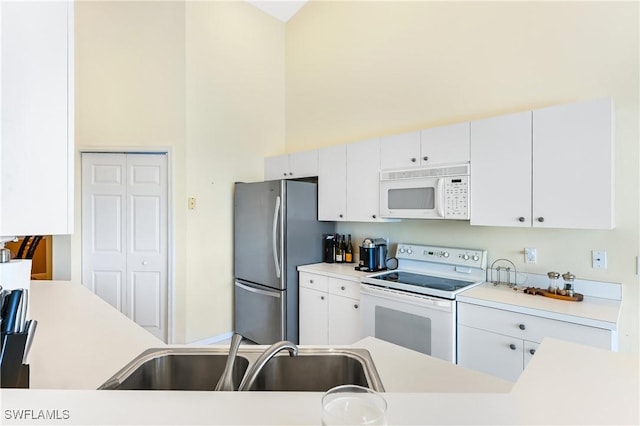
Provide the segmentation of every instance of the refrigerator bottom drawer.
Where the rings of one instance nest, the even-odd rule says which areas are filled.
[[[236,282],[234,288],[234,327],[236,332],[258,344],[271,344],[284,339],[285,331],[283,325],[285,315],[284,311],[286,304],[284,299],[286,295],[285,291],[266,290],[247,283]]]

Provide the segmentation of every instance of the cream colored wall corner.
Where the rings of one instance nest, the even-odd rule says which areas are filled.
[[[638,354],[639,316],[639,284],[635,259],[640,247],[639,193],[638,188],[639,133],[638,2],[422,2],[312,1],[286,24],[286,139],[289,152],[360,140],[377,136],[603,96],[613,96],[616,107],[616,228],[611,231],[545,230],[472,227],[465,222],[410,221],[388,224],[341,224],[338,231],[352,233],[357,242],[367,236],[385,236],[394,241],[488,248],[491,261],[503,257],[513,260],[522,272],[570,271],[583,279],[622,282],[624,298],[620,333],[620,350]],[[590,263],[592,248],[608,251],[608,270],[592,270]],[[538,264],[524,264],[523,247],[537,247]]]
[[[253,181],[263,179],[263,157],[284,151],[284,24],[244,2],[97,2],[76,2],[76,148],[104,147],[109,148],[166,147],[171,150],[173,237],[175,343],[191,342],[229,332],[232,328],[232,276],[233,272],[232,195],[234,181]],[[71,243],[71,278],[79,282],[81,278],[81,227],[78,221]],[[76,217],[80,219],[80,162],[78,156],[76,176]],[[187,210],[187,197],[197,197],[197,209]]]
[[[188,323],[186,341],[190,342],[232,331],[233,273],[233,184],[237,181],[257,181],[263,179],[264,156],[283,152],[285,138],[284,105],[284,24],[269,16],[245,2],[186,2],[186,118],[187,126],[186,175],[188,196],[197,198],[197,209],[187,212],[186,240],[188,245],[186,280],[188,286],[186,304]]]

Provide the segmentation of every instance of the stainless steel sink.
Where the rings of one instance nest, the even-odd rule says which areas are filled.
[[[218,353],[209,351],[181,349],[165,349],[159,350],[151,349],[142,354],[117,373],[98,389],[139,390],[184,390],[205,391],[214,389],[225,367],[228,354],[222,351]],[[239,384],[249,364],[246,358],[238,356],[235,362],[232,376],[234,383]]]
[[[276,356],[266,364],[257,376],[256,380],[250,390],[261,391],[269,390],[274,391],[325,391],[338,385],[353,384],[367,387],[368,383],[364,368],[361,362],[355,358],[340,354],[332,355],[305,355],[292,357],[286,356]]]
[[[368,351],[362,349],[300,348],[297,356],[291,357],[286,353],[280,353],[269,361],[260,372],[250,390],[255,391],[312,391],[323,392],[335,386],[346,384],[354,384],[380,391],[385,391]],[[147,350],[122,369],[98,389],[141,390],[213,390],[225,366],[228,350],[224,348],[168,348]],[[233,372],[233,381],[237,386],[241,381],[244,374],[258,358],[264,348],[242,345],[239,350]]]

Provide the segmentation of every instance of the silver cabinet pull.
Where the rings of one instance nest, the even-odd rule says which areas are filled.
[[[516,350],[516,345],[514,344],[510,344],[509,347],[511,350]]]
[[[322,301],[323,300],[326,298],[323,296],[320,297]]]
[[[345,291],[344,290],[346,289],[345,286],[341,286],[341,290]]]
[[[525,220],[525,218],[521,216],[521,217],[518,218],[519,223],[520,222],[524,222]]]
[[[424,162],[425,161],[428,161],[429,157],[427,156],[423,157]]]
[[[526,328],[525,324],[519,324],[519,326],[518,326],[520,330],[525,330]]]
[[[359,305],[358,304],[354,304],[354,308],[357,309],[358,309]]]
[[[411,162],[414,162],[414,164],[417,160],[415,157],[413,158],[411,158]]]
[[[530,351],[529,351],[531,355],[534,355],[536,351],[535,349],[530,349]]]
[[[544,222],[545,218],[544,220],[544,217],[540,217],[536,220],[541,223]]]

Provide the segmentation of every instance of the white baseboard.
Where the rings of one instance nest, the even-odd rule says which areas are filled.
[[[215,344],[222,341],[229,340],[233,336],[233,332],[229,332],[227,333],[222,334],[215,336],[214,336],[189,343],[189,344],[194,345],[208,345]]]

